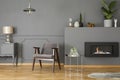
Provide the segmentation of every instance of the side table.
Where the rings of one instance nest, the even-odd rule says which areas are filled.
[[[1,45],[0,48],[1,49],[0,53],[0,57],[12,57],[12,59],[13,65],[15,63],[17,67],[18,61],[18,43],[5,43]]]
[[[77,56],[73,55],[67,55],[65,56],[70,59],[67,60],[69,60],[67,66],[68,64],[68,68],[65,68],[65,80],[73,80],[73,78],[76,80],[83,80],[83,62],[82,55]]]

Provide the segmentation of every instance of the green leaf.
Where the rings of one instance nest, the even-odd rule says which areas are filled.
[[[107,16],[109,14],[103,11],[104,16]]]
[[[104,7],[100,8],[102,9],[104,15],[108,15],[109,13],[108,9],[107,11]]]
[[[105,0],[102,0],[102,4],[105,9],[108,10],[109,10],[109,8]]]
[[[110,10],[115,7],[116,3],[116,1],[112,1],[109,5],[109,8]]]
[[[118,11],[118,9],[114,9],[116,10],[111,10],[111,12],[112,14]]]
[[[112,14],[110,14],[106,16],[107,19],[111,19],[112,18]]]

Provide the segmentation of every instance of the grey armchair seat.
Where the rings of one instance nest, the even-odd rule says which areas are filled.
[[[34,70],[35,61],[38,60],[40,64],[41,69],[42,67],[42,61],[48,61],[52,62],[52,70],[54,73],[55,63],[56,62],[57,62],[60,70],[61,68],[59,57],[59,48],[57,44],[53,43],[45,43],[43,46],[41,53],[40,51],[40,47],[34,47],[35,51],[33,57],[33,63],[32,70]]]

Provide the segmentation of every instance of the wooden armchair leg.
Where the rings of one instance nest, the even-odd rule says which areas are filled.
[[[35,61],[35,57],[33,60],[32,72],[34,69]]]
[[[60,71],[61,69],[61,67],[59,57],[57,55],[57,61]]]
[[[55,67],[55,61],[53,61],[53,69],[52,69],[54,73]]]
[[[42,67],[42,63],[40,59],[39,62],[41,69]]]
[[[61,67],[59,59],[58,61],[58,65],[60,70],[61,70]]]
[[[58,63],[59,68],[61,71],[61,67],[59,58],[58,53],[58,49],[56,49],[56,59]]]

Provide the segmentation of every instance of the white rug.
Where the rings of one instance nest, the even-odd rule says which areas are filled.
[[[93,78],[111,78],[116,80],[120,80],[120,72],[116,73],[109,73],[105,72],[107,73],[94,73],[88,74],[88,77]]]

